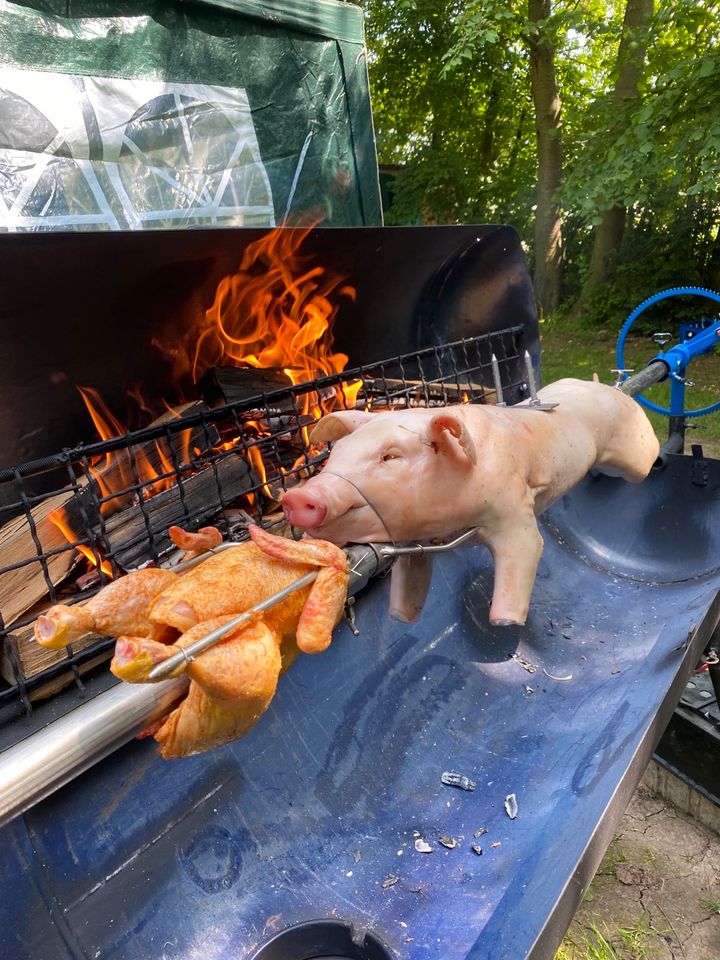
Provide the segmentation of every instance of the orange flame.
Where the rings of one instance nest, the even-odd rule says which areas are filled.
[[[49,513],[48,518],[61,532],[68,542],[75,545],[76,549],[88,559],[92,565],[96,567],[99,565],[102,572],[112,579],[113,571],[111,565],[108,561],[102,561],[96,552],[84,545],[76,543],[76,539],[72,530],[67,523],[61,507]]]
[[[89,466],[89,471],[97,484],[103,498],[100,511],[104,516],[118,509],[135,496],[146,499],[172,486],[176,472],[174,463],[166,444],[154,440],[153,446],[158,462],[154,465],[145,449],[139,445],[133,447],[133,458],[124,450],[110,452],[96,458]],[[96,390],[88,387],[77,387],[102,441],[106,441],[127,434],[127,429],[109,410]],[[190,428],[179,433],[177,455],[180,463],[188,463],[190,438],[192,432]],[[180,415],[168,405],[168,411],[175,417]]]
[[[341,298],[355,299],[356,291],[340,276],[323,267],[310,264],[309,257],[300,254],[299,249],[312,227],[276,228],[246,247],[237,272],[221,279],[213,303],[199,322],[178,341],[176,331],[171,342],[153,342],[173,363],[178,382],[188,375],[194,384],[213,366],[230,365],[282,369],[293,385],[341,372],[347,363],[347,355],[334,351],[333,327]],[[362,382],[338,389],[337,402],[344,406],[353,406]],[[310,414],[315,403],[308,397],[301,400],[301,413]],[[337,404],[322,404],[316,415]]]
[[[231,365],[282,370],[293,385],[342,372],[349,357],[334,350],[333,326],[342,298],[354,300],[356,291],[342,277],[312,262],[298,250],[313,226],[299,228],[276,228],[246,247],[237,272],[220,280],[213,304],[196,325],[178,338],[177,330],[164,342],[153,342],[172,362],[178,386],[189,379],[195,384],[212,366]],[[149,498],[174,484],[177,463],[190,464],[190,429],[186,430],[178,438],[179,453],[173,459],[164,443],[156,441],[152,458],[143,447],[134,446],[134,464],[125,450],[93,459],[89,469],[103,496],[102,515],[121,508],[136,497]],[[317,392],[312,391],[297,398],[301,417],[316,419],[338,407],[354,409],[363,382],[359,380]],[[87,386],[78,388],[102,441],[124,435],[128,429],[109,411],[97,391]],[[219,449],[244,448],[265,494],[272,497],[272,487],[258,446],[224,440]],[[151,408],[136,388],[128,393],[150,420]],[[59,517],[54,520],[71,543],[75,541],[72,531]],[[254,436],[268,434],[267,424],[252,422]],[[78,547],[95,564],[94,554],[86,548]],[[307,448],[307,428],[302,427],[302,436]],[[303,454],[291,471],[307,460]],[[168,412],[178,414],[165,402]]]

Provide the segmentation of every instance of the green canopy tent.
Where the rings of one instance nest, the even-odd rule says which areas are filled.
[[[0,231],[75,230],[121,230],[215,226],[269,226],[309,218],[330,226],[378,224],[382,219],[361,12],[359,7],[334,0],[118,0],[27,0],[21,4],[0,0]]]

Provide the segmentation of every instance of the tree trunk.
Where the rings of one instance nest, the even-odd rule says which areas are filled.
[[[653,14],[654,0],[627,0],[622,35],[618,51],[616,83],[614,93],[614,102],[621,107],[633,100],[639,100],[639,83],[646,54],[647,40],[641,31],[648,26]],[[579,300],[573,312],[578,314],[591,294],[612,277],[615,269],[617,253],[624,237],[628,210],[623,206],[616,206],[600,212],[600,222],[596,229],[588,275]]]
[[[550,313],[559,306],[562,274],[562,237],[560,207],[557,196],[562,179],[561,105],[555,74],[555,48],[537,24],[551,16],[551,0],[528,0],[528,22],[536,26],[537,32],[530,35],[529,43],[532,93],[535,110],[538,163],[538,173],[534,238],[534,256],[535,260],[534,279],[535,293],[541,313]]]
[[[486,103],[486,108],[480,140],[480,155],[483,168],[487,170],[491,168],[495,158],[495,131],[500,100],[497,81],[492,79]]]

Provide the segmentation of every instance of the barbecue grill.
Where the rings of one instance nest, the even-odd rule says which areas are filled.
[[[336,346],[352,358],[344,371],[292,385],[278,383],[278,372],[254,373],[247,391],[222,367],[207,376],[198,397],[156,424],[96,443],[76,443],[83,410],[74,393],[50,378],[59,352],[72,356],[71,380],[96,383],[111,401],[118,392],[117,369],[139,371],[161,391],[169,373],[148,346],[171,310],[156,293],[160,286],[180,315],[211,301],[218,283],[262,231],[242,230],[137,235],[0,237],[7,278],[3,301],[8,401],[20,428],[5,437],[9,466],[0,473],[4,542],[20,545],[0,571],[4,683],[0,696],[2,853],[6,920],[0,934],[3,957],[229,957],[259,960],[551,957],[720,616],[716,460],[665,453],[643,485],[591,475],[550,510],[540,523],[546,544],[526,627],[492,628],[486,623],[493,568],[483,548],[447,550],[438,556],[429,600],[418,624],[399,624],[387,618],[387,556],[365,559],[347,619],[321,657],[301,657],[284,677],[269,710],[244,739],[208,754],[175,763],[158,760],[151,740],[132,739],[183,692],[183,680],[137,687],[118,686],[106,670],[113,639],[90,636],[82,650],[58,651],[55,662],[38,666],[28,655],[31,624],[47,604],[84,601],[108,579],[143,565],[178,563],[167,528],[218,524],[228,541],[243,540],[249,519],[280,530],[279,491],[320,468],[328,450],[309,446],[305,428],[327,404],[368,408],[525,400],[541,370],[532,289],[517,235],[507,227],[309,230],[301,248],[310,261],[329,262],[355,289],[335,317]],[[49,334],[49,358],[19,377],[17,365],[40,332]],[[98,368],[97,316],[116,356]],[[45,435],[32,432],[51,405],[56,415]],[[70,353],[61,333],[71,327],[74,339]],[[83,281],[68,265],[83,263]],[[32,272],[52,282],[31,285]],[[654,380],[667,366],[652,364]]]

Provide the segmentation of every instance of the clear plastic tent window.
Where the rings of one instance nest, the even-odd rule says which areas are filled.
[[[275,222],[270,181],[263,164],[245,90],[226,87],[69,75],[46,72],[0,69],[0,101],[5,120],[0,162],[0,225],[10,231],[53,229],[135,229],[182,226],[273,226]]]

